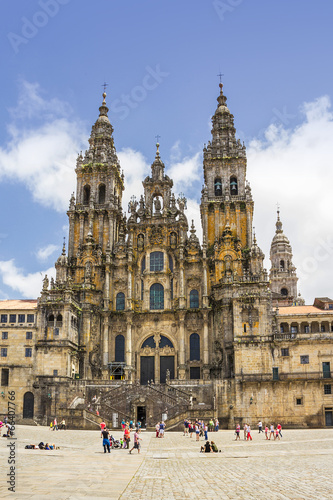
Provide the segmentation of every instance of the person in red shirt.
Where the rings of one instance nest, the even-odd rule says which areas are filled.
[[[103,420],[100,424],[101,433],[101,437],[102,437],[102,433],[103,431],[106,427],[106,425],[104,421]]]
[[[126,449],[129,449],[130,437],[130,430],[127,426],[124,431],[124,440],[126,445]]]
[[[281,424],[278,424],[277,427],[278,432],[281,438],[282,438],[282,428]]]

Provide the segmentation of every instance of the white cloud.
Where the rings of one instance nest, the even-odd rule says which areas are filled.
[[[44,271],[25,274],[23,270],[17,267],[16,267],[14,259],[7,261],[0,261],[0,275],[4,284],[21,293],[24,298],[35,298],[39,296],[42,289],[42,281],[46,273],[50,277],[55,277],[55,269],[52,267]]]
[[[59,246],[58,245],[50,244],[45,247],[39,249],[36,253],[37,259],[41,261],[45,261],[57,250],[59,250]]]
[[[69,198],[75,184],[75,159],[77,152],[81,149],[87,138],[87,133],[82,123],[78,120],[70,117],[71,111],[67,103],[63,103],[56,99],[47,100],[41,97],[41,90],[38,85],[23,81],[21,84],[20,93],[17,106],[10,110],[11,122],[8,126],[9,140],[5,147],[0,148],[0,177],[21,182],[30,190],[34,200],[46,207],[50,207],[61,213],[68,207]]]
[[[177,194],[181,191],[185,194],[196,182],[201,181],[202,176],[202,172],[201,153],[199,152],[191,157],[186,157],[176,163],[173,163],[168,170],[168,174],[174,182],[174,189]]]
[[[279,202],[284,231],[293,248],[294,260],[300,280],[299,287],[307,303],[312,303],[314,296],[333,296],[333,241],[331,216],[333,209],[332,187],[333,183],[333,152],[332,148],[333,126],[333,117],[329,98],[325,96],[301,106],[302,123],[294,128],[287,129],[281,125],[271,125],[267,128],[264,139],[252,141],[248,148],[248,172],[247,176],[251,183],[255,206],[255,225],[259,243],[268,258],[271,241],[275,231],[276,203]],[[267,260],[268,269],[270,264]]]

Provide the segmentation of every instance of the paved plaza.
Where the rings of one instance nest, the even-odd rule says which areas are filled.
[[[10,450],[8,438],[1,438],[0,445],[1,470],[0,498],[24,499],[79,499],[84,498],[133,500],[212,499],[265,499],[322,500],[333,499],[332,487],[333,455],[333,429],[305,430],[284,430],[282,441],[266,441],[263,435],[253,431],[253,442],[235,442],[233,432],[224,430],[208,435],[222,451],[217,454],[200,454],[199,450],[204,441],[196,442],[194,438],[184,437],[180,432],[167,432],[164,439],[156,439],[154,433],[142,431],[142,448],[140,456],[135,449],[130,456],[127,450],[112,450],[110,455],[103,453],[99,431],[51,431],[45,427],[18,426],[16,434],[16,492],[7,491],[6,475],[9,471],[8,459]],[[61,450],[49,451],[24,449],[28,443],[54,442]],[[113,436],[120,437],[121,431],[114,431]]]

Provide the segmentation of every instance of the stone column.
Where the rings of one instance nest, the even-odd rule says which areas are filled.
[[[102,249],[103,249],[103,229],[104,215],[105,214],[101,213],[99,215],[99,244]]]
[[[103,368],[107,370],[107,364],[109,361],[109,331],[108,318],[104,316],[104,322],[103,341]]]
[[[179,353],[178,357],[179,363],[179,371],[178,375],[179,379],[185,379],[186,377],[185,353],[185,326],[184,322],[185,318],[185,312],[180,312],[179,321]]]
[[[130,317],[128,317],[127,320],[126,342],[126,366],[125,371],[127,372],[126,375],[126,380],[132,380],[132,327],[132,321]]]
[[[68,256],[70,260],[74,255],[74,223],[75,217],[74,213],[70,213],[69,216],[69,231],[68,250]]]
[[[80,224],[79,244],[81,245],[83,244],[84,232],[84,214],[80,214],[79,218]]]
[[[251,248],[252,244],[252,223],[251,208],[250,204],[247,204],[246,208],[247,212],[247,247],[250,248]]]
[[[209,377],[209,369],[208,365],[209,363],[209,343],[208,322],[208,312],[204,310],[203,317],[204,322],[203,333],[203,378],[207,380]]]

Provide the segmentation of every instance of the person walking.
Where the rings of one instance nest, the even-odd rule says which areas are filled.
[[[282,438],[282,428],[281,424],[278,424],[277,427],[278,432],[280,437]]]
[[[263,432],[262,426],[262,422],[260,420],[258,423],[259,435],[262,431]]]
[[[267,441],[268,439],[268,429],[269,431],[267,424],[265,427],[265,435]]]
[[[215,420],[215,432],[218,432],[219,430],[219,422],[217,418]]]
[[[54,418],[53,427],[53,431],[56,430],[58,430],[58,427],[57,420],[58,419]]]
[[[105,454],[108,450],[108,453],[110,453],[110,448],[109,433],[108,429],[105,427],[101,432],[103,439],[102,445],[103,443],[104,452]]]
[[[205,440],[208,441],[208,428],[207,424],[203,423],[204,437]]]
[[[236,436],[235,440],[240,440],[240,426],[239,422],[236,426],[236,431],[235,429]]]
[[[243,429],[244,435],[244,440],[248,439],[247,438],[247,424],[245,424]]]
[[[160,438],[164,438],[164,434],[166,425],[165,424],[163,420],[160,424],[159,435]]]
[[[140,440],[142,440],[139,436],[139,429],[137,428],[134,434],[134,445],[133,447],[129,452],[130,455],[133,450],[133,449],[137,449],[139,455],[141,446],[140,444]]]
[[[200,424],[196,423],[195,428],[196,437],[196,441],[199,441],[199,436],[200,432],[199,425]]]
[[[250,439],[252,442],[251,429],[251,428],[249,424],[247,426],[247,441]]]
[[[160,422],[158,422],[155,427],[156,433],[156,438],[160,437],[159,436],[160,430]]]
[[[105,425],[104,419],[100,424],[101,433],[101,437],[102,437],[102,433],[105,428],[106,428],[106,423]]]
[[[130,437],[130,430],[127,426],[124,431],[124,441],[125,443],[124,448],[129,449]]]
[[[270,431],[269,440],[271,440],[272,435],[274,439],[274,426],[272,423],[270,426]]]

